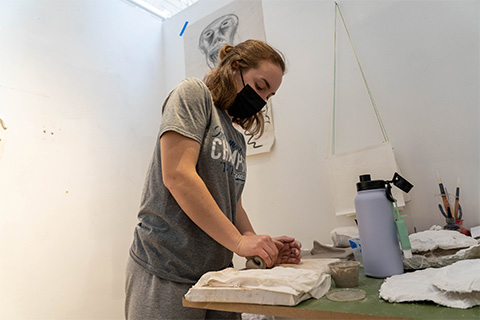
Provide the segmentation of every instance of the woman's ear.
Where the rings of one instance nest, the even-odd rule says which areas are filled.
[[[233,62],[232,64],[232,68],[235,72],[236,71],[239,69],[239,63],[237,60]]]

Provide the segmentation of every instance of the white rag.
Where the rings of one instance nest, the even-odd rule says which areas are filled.
[[[286,267],[277,267],[270,269],[257,269],[237,270],[233,268],[229,268],[216,272],[209,272],[202,276],[195,286],[202,287],[206,286],[211,287],[223,287],[244,288],[259,289],[269,291],[285,293],[295,295],[303,293],[310,293],[313,297],[320,298],[323,294],[319,295],[316,289],[321,285],[327,275],[318,271],[297,269]]]
[[[428,230],[420,232],[409,235],[412,251],[414,253],[419,252],[423,252],[432,251],[436,249],[440,249],[447,250],[454,249],[467,248],[478,243],[476,240],[461,233],[457,231],[451,230]]]
[[[330,289],[331,279],[328,264],[339,259],[311,259],[303,261],[299,265],[285,264],[269,269],[248,269],[240,270],[229,268],[215,272],[209,272],[203,275],[195,285],[190,289],[185,298],[190,301],[199,302],[204,301],[255,303],[293,305],[312,297],[319,299]]]
[[[430,268],[400,275],[395,275],[385,280],[380,289],[380,297],[390,302],[425,301],[431,301],[448,307],[466,309],[480,304],[480,291],[475,291],[479,289],[480,277],[480,259],[475,259],[456,262],[450,266],[439,268]],[[448,279],[444,278],[448,275]]]

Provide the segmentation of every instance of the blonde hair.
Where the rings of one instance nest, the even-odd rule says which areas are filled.
[[[283,75],[286,70],[285,62],[283,56],[280,52],[264,42],[257,40],[247,40],[235,46],[230,45],[226,45],[220,50],[219,55],[220,61],[218,65],[205,76],[204,81],[211,93],[216,106],[223,110],[227,110],[234,101],[237,94],[237,89],[233,66],[236,61],[241,72],[257,67],[261,61],[269,61],[280,66]],[[263,113],[259,112],[253,116],[245,119],[235,118],[232,120],[251,134],[261,136],[264,130],[264,118]]]

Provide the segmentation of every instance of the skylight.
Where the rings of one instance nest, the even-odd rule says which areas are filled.
[[[160,18],[163,20],[167,19],[196,2],[199,0],[126,0],[129,2],[139,7]]]

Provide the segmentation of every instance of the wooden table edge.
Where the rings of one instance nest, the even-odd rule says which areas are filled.
[[[182,303],[184,307],[205,309],[243,313],[259,314],[273,316],[278,316],[290,318],[313,319],[319,319],[319,317],[336,320],[344,320],[387,319],[391,320],[398,319],[410,319],[408,318],[402,318],[385,316],[354,313],[350,313],[338,311],[320,310],[300,308],[297,308],[286,306],[253,304],[241,303],[204,302],[192,302],[183,298]]]

